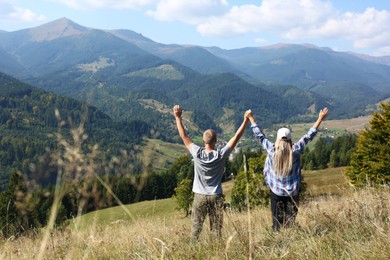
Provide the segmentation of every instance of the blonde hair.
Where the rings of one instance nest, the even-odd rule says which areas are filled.
[[[216,142],[216,137],[217,135],[215,131],[211,129],[206,130],[203,134],[203,140],[205,144],[215,144]]]
[[[278,178],[283,178],[287,177],[290,172],[292,168],[293,162],[292,149],[292,145],[291,140],[285,140],[281,139],[283,140],[276,140],[275,145],[275,151],[272,162],[273,164],[273,168]]]

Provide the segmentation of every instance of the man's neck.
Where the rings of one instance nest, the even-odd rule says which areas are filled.
[[[214,150],[215,146],[214,144],[210,145],[212,144],[205,144],[205,149],[207,153],[208,151],[208,153]]]

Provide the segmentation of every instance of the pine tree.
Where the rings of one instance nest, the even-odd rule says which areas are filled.
[[[362,186],[366,184],[372,184],[376,185],[381,184],[386,184],[390,183],[390,104],[382,103],[380,106],[380,111],[374,114],[370,123],[370,128],[363,130],[357,140],[356,149],[351,158],[351,166],[346,169],[346,175],[350,178],[351,182],[357,186]]]
[[[239,211],[246,210],[248,206],[248,202],[247,197],[249,197],[249,207],[254,208],[257,206],[264,206],[268,205],[269,201],[269,189],[265,186],[264,182],[263,167],[265,160],[266,154],[261,155],[263,156],[250,158],[248,160],[248,171],[240,171],[236,178],[234,186],[232,192],[231,204],[232,208],[239,210]],[[248,193],[247,190],[247,184],[248,186]]]
[[[25,192],[24,185],[24,180],[20,173],[15,171],[10,177],[8,185],[6,191],[0,193],[0,234],[3,234],[4,237],[9,237],[14,235],[18,235],[24,232],[26,227],[25,223],[24,223],[20,208],[21,207],[16,204],[20,203],[18,199],[17,193],[21,193]]]

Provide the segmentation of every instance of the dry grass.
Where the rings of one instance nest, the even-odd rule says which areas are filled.
[[[304,180],[307,184],[307,188],[306,193],[309,197],[317,197],[327,195],[338,195],[340,196],[350,192],[351,187],[349,182],[344,172],[344,167],[339,167],[337,168],[331,168],[320,170],[303,170],[302,172]]]
[[[225,213],[223,238],[214,240],[209,233],[207,221],[199,243],[190,240],[190,219],[181,217],[179,213],[139,219],[135,222],[119,221],[101,225],[98,221],[91,223],[87,229],[78,229],[71,225],[61,230],[52,230],[44,255],[44,259],[223,259],[247,259],[250,254],[255,259],[390,259],[390,193],[388,187],[378,190],[371,188],[351,192],[336,199],[330,196],[318,201],[314,201],[301,205],[297,220],[297,226],[274,234],[270,227],[271,221],[269,209],[258,209],[251,212],[251,228],[248,227],[247,213],[229,212]],[[32,259],[37,257],[44,232],[24,237],[0,242],[0,259]],[[249,244],[253,250],[249,252]],[[252,231],[249,237],[248,229]]]

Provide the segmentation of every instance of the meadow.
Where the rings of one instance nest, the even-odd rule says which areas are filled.
[[[220,239],[213,238],[208,229],[207,218],[199,242],[190,240],[190,219],[184,217],[183,212],[177,211],[174,199],[155,200],[120,206],[89,213],[71,220],[67,224],[51,230],[42,229],[24,236],[0,241],[0,259],[281,259],[390,259],[390,191],[388,186],[377,189],[370,187],[357,190],[350,186],[344,177],[341,168],[316,171],[308,171],[303,173],[308,186],[306,199],[300,206],[296,226],[276,232],[272,232],[270,208],[266,207],[243,212],[225,211],[223,235]],[[232,185],[232,181],[223,184],[228,201]],[[43,237],[49,233],[46,243]]]

